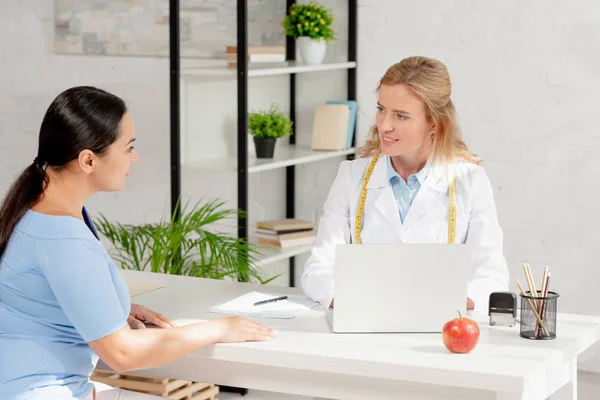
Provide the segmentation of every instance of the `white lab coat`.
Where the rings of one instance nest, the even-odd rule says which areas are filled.
[[[456,185],[456,204],[457,210],[456,243],[468,243],[472,249],[467,294],[474,302],[476,311],[487,312],[489,294],[494,291],[508,290],[508,271],[503,252],[503,233],[498,223],[491,185],[485,172],[480,166],[458,160],[454,165]],[[402,223],[388,176],[386,157],[382,155],[377,162],[368,183],[361,235],[362,243],[448,243],[448,183],[446,166],[442,164],[433,165]],[[307,296],[327,307],[332,302],[334,291],[334,260],[336,244],[355,243],[355,219],[364,175],[371,157],[342,162],[326,201],[311,254],[305,265],[302,281],[302,286]]]

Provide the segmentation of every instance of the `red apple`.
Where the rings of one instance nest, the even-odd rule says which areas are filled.
[[[459,318],[456,318],[446,323],[442,330],[442,336],[444,344],[448,350],[454,353],[468,353],[474,349],[478,342],[480,334],[479,326],[475,321],[468,318],[463,318],[459,311]]]

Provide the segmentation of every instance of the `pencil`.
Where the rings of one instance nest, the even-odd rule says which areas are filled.
[[[546,266],[544,270],[544,272],[542,280],[541,293],[541,297],[545,298],[541,300],[540,301],[538,305],[538,311],[543,320],[544,319],[543,310],[545,306],[546,301],[545,299],[547,292],[547,282],[548,270],[548,266]],[[537,336],[539,332],[539,328],[540,328],[538,323],[536,323],[536,336]]]
[[[534,298],[533,300],[534,304],[537,309],[538,303],[537,299],[534,299],[539,296],[538,295],[533,278],[529,264],[526,262],[524,262],[523,265],[524,270],[526,279],[527,282],[530,290],[530,295]]]
[[[545,324],[542,320],[540,316],[530,298],[529,299],[526,293],[526,292],[518,280],[518,279],[515,278],[516,283],[520,290],[523,296],[525,296],[525,297],[529,304],[532,311],[536,317],[543,330],[547,333],[547,329]]]
[[[549,289],[549,282],[551,277],[551,273],[548,273],[547,277],[546,275],[545,290],[543,295],[545,299],[546,298],[548,297]],[[547,308],[547,300],[545,300],[540,313],[540,316],[543,318]]]
[[[525,281],[527,281],[527,286],[529,286],[529,293],[532,298],[533,296],[533,305],[537,311],[539,309],[538,299],[536,299],[537,295],[537,290],[535,289],[535,285],[533,281],[533,276],[531,273],[531,268],[528,262],[523,261],[523,271],[525,274]],[[537,321],[535,324],[535,333],[536,337],[538,333],[538,328],[540,325]]]

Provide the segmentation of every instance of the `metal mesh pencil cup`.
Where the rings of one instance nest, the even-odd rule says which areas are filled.
[[[520,336],[524,338],[536,340],[548,340],[556,338],[557,301],[559,295],[555,292],[549,291],[544,298],[539,290],[536,296],[532,296],[530,290],[525,293],[520,295],[521,303],[520,330]]]

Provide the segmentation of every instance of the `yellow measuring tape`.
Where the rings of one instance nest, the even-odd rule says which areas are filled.
[[[454,244],[456,233],[456,194],[454,172],[454,167],[452,162],[450,159],[447,166],[449,187],[449,204],[448,227],[448,244]],[[361,236],[360,236],[362,225],[365,204],[367,193],[367,185],[379,156],[380,155],[375,155],[368,166],[364,176],[355,222],[355,244],[361,244]]]

